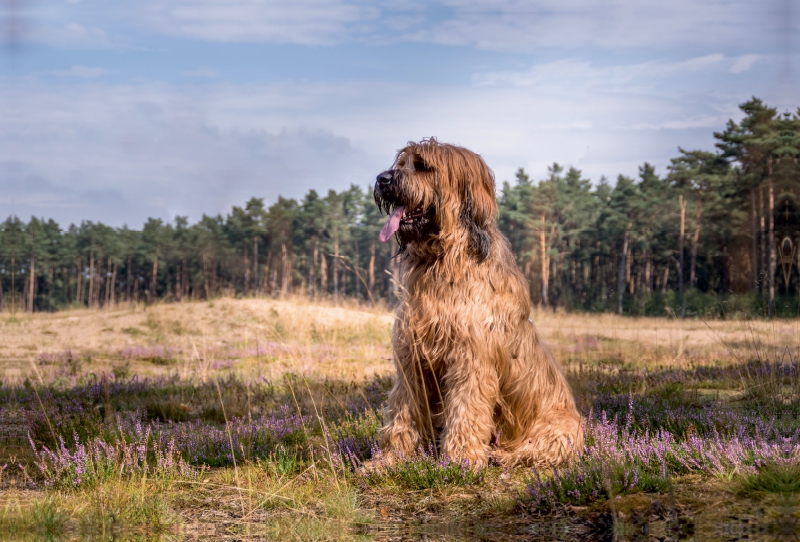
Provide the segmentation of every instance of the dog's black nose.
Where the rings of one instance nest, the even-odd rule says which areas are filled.
[[[387,185],[392,182],[393,178],[392,172],[390,171],[385,171],[377,176],[377,183],[381,185]]]

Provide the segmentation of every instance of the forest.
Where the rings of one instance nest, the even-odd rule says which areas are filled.
[[[755,97],[739,106],[744,116],[715,133],[715,151],[681,149],[662,175],[645,162],[636,178],[620,175],[613,184],[605,177],[593,182],[576,169],[553,164],[547,177],[536,181],[520,168],[513,181],[498,182],[499,226],[510,242],[520,268],[529,281],[532,302],[546,308],[639,315],[723,317],[734,316],[798,316],[799,215],[800,179],[800,112],[780,112]],[[224,296],[304,296],[333,299],[353,298],[368,303],[392,302],[397,292],[398,245],[380,243],[377,236],[385,220],[372,200],[371,186],[352,185],[348,190],[323,195],[311,189],[302,200],[280,198],[269,206],[256,196],[224,216],[204,216],[195,224],[180,216],[171,223],[152,217],[140,229],[116,228],[89,221],[63,228],[53,220],[33,217],[27,222],[13,215],[0,224],[0,309],[7,312],[49,311],[78,306],[98,309],[124,302],[186,301]]]

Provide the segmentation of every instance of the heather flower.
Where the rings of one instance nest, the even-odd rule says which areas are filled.
[[[633,413],[626,417],[625,425],[621,425],[616,417],[610,420],[604,410],[598,417],[590,417],[585,428],[587,445],[581,457],[569,467],[560,471],[554,469],[551,477],[543,478],[535,469],[528,480],[525,502],[532,509],[544,511],[566,504],[580,505],[593,500],[640,490],[659,490],[667,486],[671,477],[691,473],[727,478],[739,473],[753,473],[759,465],[779,461],[800,461],[800,441],[796,433],[789,437],[779,434],[773,418],[756,425],[755,436],[749,436],[747,431],[735,429],[725,435],[715,431],[705,438],[693,433],[683,440],[662,429],[654,430],[630,431],[637,424]],[[630,413],[634,411],[632,400],[629,396]]]
[[[69,450],[63,438],[59,437],[59,445],[54,451],[45,446],[38,448],[29,436],[29,441],[35,458],[34,464],[39,471],[46,487],[72,487],[90,485],[116,475],[129,476],[137,476],[146,473],[158,476],[167,476],[185,478],[196,478],[197,470],[189,467],[174,447],[174,443],[163,450],[157,447],[151,451],[152,458],[148,461],[146,444],[139,441],[127,442],[123,439],[117,439],[112,445],[97,438],[83,445],[75,435],[74,451]],[[150,463],[156,464],[151,468]]]

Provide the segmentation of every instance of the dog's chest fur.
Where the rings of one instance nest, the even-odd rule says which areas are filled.
[[[515,357],[530,314],[530,306],[514,301],[519,299],[520,279],[515,269],[510,272],[498,264],[498,259],[491,258],[481,263],[462,264],[460,276],[454,276],[435,266],[411,267],[406,275],[406,295],[398,310],[393,339],[395,350],[402,361],[426,361],[423,365],[437,371],[452,363],[457,363],[467,350],[473,353],[480,352],[485,356],[491,356],[496,365]]]

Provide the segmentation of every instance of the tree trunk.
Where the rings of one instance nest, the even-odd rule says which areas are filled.
[[[175,277],[175,301],[182,301],[182,293],[183,289],[182,280],[182,269],[181,264],[178,264],[176,268]]]
[[[698,195],[695,222],[695,227],[690,265],[690,272],[689,289],[695,288],[696,282],[696,265],[701,225],[702,201],[702,190],[698,190]]]
[[[625,284],[625,277],[627,265],[627,259],[630,229],[633,223],[629,223],[626,227],[623,240],[623,244],[621,252],[621,258],[619,270],[618,291],[618,313],[621,317],[623,313],[623,299]]]
[[[93,303],[93,296],[95,280],[94,279],[94,252],[92,248],[90,251],[89,276],[89,285],[88,308],[94,308]]]
[[[27,307],[28,289],[29,281],[26,275],[23,274],[23,282],[20,300],[20,304],[19,309],[20,307],[21,312],[27,312]],[[22,265],[22,270],[24,273],[24,262]]]
[[[54,274],[55,270],[51,265],[48,269],[46,276],[47,276],[47,296],[48,306],[52,306],[52,298],[53,294]],[[1,293],[2,288],[0,286],[0,299],[2,296],[2,291]],[[0,305],[2,304],[0,301]]]
[[[766,258],[767,251],[766,250],[766,234],[765,211],[764,192],[763,186],[759,188],[760,208],[761,213],[760,220],[761,248],[761,270],[759,279],[762,281],[762,293],[764,289],[764,285],[763,281],[766,280],[767,275]]]
[[[82,260],[83,259],[79,258],[76,281],[76,296],[75,301],[76,305],[82,304],[82,293],[83,275]],[[12,258],[12,273],[13,271],[13,256]],[[13,285],[12,288],[13,291]]]
[[[158,262],[158,256],[156,255],[153,263],[152,270],[151,282],[150,286],[151,292],[151,298],[152,302],[155,302],[157,293],[157,284]]]
[[[360,282],[358,279],[358,273],[360,259],[358,242],[354,240],[354,259],[353,263],[354,277],[354,292],[357,299],[360,297]]]
[[[328,285],[327,281],[328,277],[327,266],[327,259],[324,253],[320,253],[320,292],[323,297],[327,294],[327,289]]]
[[[755,196],[755,189],[751,189],[751,206],[752,228],[752,265],[753,287],[756,292],[758,288],[758,277],[757,264],[758,260],[757,249],[757,216]]]
[[[338,224],[334,223],[334,249],[333,270],[333,292],[335,304],[338,304],[339,288],[339,247]]]
[[[611,260],[612,256],[609,254],[607,258],[605,256],[600,263],[600,268],[598,271],[599,276],[597,280],[600,281],[600,299],[605,303],[608,299],[609,276],[611,275],[611,267],[612,265]]]
[[[682,319],[685,315],[685,303],[684,280],[683,274],[684,270],[684,250],[685,228],[685,219],[686,201],[684,200],[682,195],[679,195],[680,215],[679,251],[679,294],[682,303],[681,314]]]
[[[258,261],[258,237],[254,235],[253,240],[253,296],[257,295],[258,291],[259,284]]]
[[[212,295],[219,295],[220,291],[218,283],[218,275],[217,262],[215,258],[210,258],[210,290]]]
[[[286,246],[287,245],[283,244],[281,246],[282,272],[281,283],[281,295],[284,296],[288,293],[289,283],[289,276],[288,256]]]
[[[271,283],[270,281],[272,295],[277,296],[279,292],[277,284],[278,270],[278,264],[276,263],[270,267],[272,268],[271,272]]]
[[[648,243],[648,248],[645,249],[645,255],[644,278],[644,289],[647,294],[652,293],[652,260],[651,255],[652,251],[649,247],[652,243]]]
[[[243,293],[246,297],[249,293],[250,281],[250,268],[247,249],[245,245],[244,252],[244,286]]]
[[[307,274],[305,273],[307,262],[307,257],[304,252],[301,256],[300,268],[299,269],[301,278],[300,291],[300,295],[306,295],[307,291],[306,288]]]
[[[101,258],[98,258],[97,271],[96,270],[97,276],[95,282],[94,307],[98,310],[101,306],[101,300],[100,295],[101,287],[104,287],[106,280],[106,274],[101,275],[99,271],[101,263]],[[103,304],[105,301],[103,299]],[[105,289],[104,292],[105,295]]]
[[[368,271],[368,282],[371,298],[374,294],[375,278],[375,240],[373,239],[370,246],[370,257]]]
[[[127,268],[126,289],[126,302],[130,302],[132,299],[132,273],[131,258],[129,255],[128,260]]]
[[[183,258],[182,263],[181,269],[182,273],[182,278],[181,282],[183,290],[181,296],[182,301],[186,299],[189,295],[190,291],[189,282],[189,275],[186,258]]]
[[[11,260],[11,312],[13,316],[15,309],[16,294],[15,289],[15,255],[12,251]]]
[[[110,278],[112,273],[112,264],[111,257],[107,257],[107,270],[104,282],[105,286],[104,295],[104,303],[106,308],[110,307],[111,299],[111,290],[113,290],[113,282],[109,283]]]
[[[625,281],[628,286],[629,295],[633,295],[634,291],[633,292],[632,267],[632,251],[629,247],[626,257],[625,262],[626,262],[625,269]]]
[[[272,276],[271,271],[274,272],[273,257],[271,252],[269,250],[266,258],[264,279],[265,287],[265,291],[267,295],[272,296],[275,290],[273,282],[271,278]]]
[[[346,292],[347,272],[347,267],[342,262],[340,265],[341,278],[340,281],[340,296],[343,300],[346,296]]]
[[[208,267],[207,256],[205,252],[202,253],[203,277],[203,283],[205,296],[206,300],[210,299],[210,295],[208,273]]]
[[[775,290],[776,256],[776,251],[774,231],[774,193],[772,173],[772,160],[771,156],[768,160],[769,205],[769,236],[768,240],[769,246],[769,317],[773,318],[775,314],[775,308],[774,304]]]
[[[28,306],[28,312],[31,313],[33,312],[34,301],[35,281],[35,258],[31,255],[30,264],[30,279],[29,283]]]
[[[316,295],[316,268],[318,264],[319,257],[318,250],[318,241],[316,235],[312,239],[312,255],[311,264],[309,268],[309,296],[313,299]]]
[[[571,257],[568,256],[568,262],[567,266],[569,278],[569,288],[574,289],[576,285],[576,269],[575,260]]]
[[[548,291],[549,293],[549,258],[547,254],[546,237],[546,225],[545,216],[543,213],[541,219],[542,224],[539,232],[540,240],[541,277],[542,285],[542,306],[546,308],[549,304]]]
[[[116,262],[113,262],[112,273],[110,288],[110,306],[113,307],[115,303],[115,291],[116,281],[118,270],[118,266]]]

